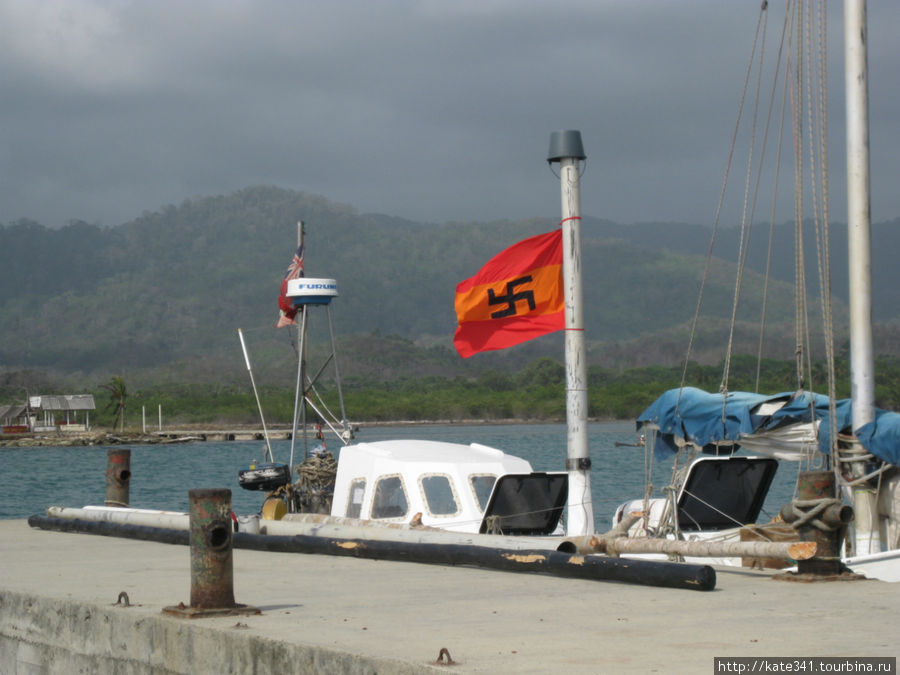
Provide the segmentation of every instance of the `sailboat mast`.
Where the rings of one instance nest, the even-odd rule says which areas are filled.
[[[565,308],[565,341],[567,434],[568,507],[567,536],[583,536],[594,533],[593,510],[590,483],[590,461],[587,430],[588,397],[587,392],[587,372],[584,327],[580,223],[581,219],[579,162],[585,158],[580,131],[569,130],[551,133],[548,163],[559,162],[562,206],[563,276]]]
[[[849,282],[852,422],[853,431],[874,420],[874,365],[871,320],[871,255],[868,111],[867,28],[866,0],[844,0],[847,175]]]
[[[852,427],[854,432],[875,420],[874,387],[874,363],[871,318],[871,211],[870,206],[867,36],[867,17],[866,0],[845,0],[844,7],[848,226],[850,332]],[[853,545],[855,555],[881,552],[883,537],[879,522],[876,493],[862,483],[853,489],[852,494],[855,515]],[[851,463],[850,474],[852,478],[861,478],[865,471],[864,465],[859,461]]]

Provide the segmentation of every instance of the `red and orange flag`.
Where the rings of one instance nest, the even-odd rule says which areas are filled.
[[[458,284],[456,290],[455,307],[459,325],[454,337],[454,344],[461,357],[467,358],[478,352],[507,348],[565,327],[562,275],[562,231],[558,229],[548,233],[535,236],[515,244],[496,255],[474,276]]]

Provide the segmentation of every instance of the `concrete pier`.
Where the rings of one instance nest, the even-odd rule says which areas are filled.
[[[260,429],[213,429],[192,428],[188,429],[171,429],[150,432],[150,435],[168,442],[189,440],[193,442],[200,441],[218,442],[231,441],[264,441],[267,435]],[[290,440],[292,433],[291,429],[275,428],[268,429],[269,440]]]
[[[713,656],[898,656],[893,628],[900,599],[900,584],[866,581],[809,584],[773,581],[769,573],[718,569],[717,589],[706,593],[463,568],[299,554],[234,550],[234,590],[240,601],[260,608],[260,615],[183,619],[162,614],[163,607],[189,601],[191,576],[189,547],[106,537],[33,530],[22,520],[0,520],[0,674],[66,673],[416,673],[425,672],[494,673],[713,672]],[[433,665],[443,647],[458,665]],[[130,605],[116,601],[124,591]]]

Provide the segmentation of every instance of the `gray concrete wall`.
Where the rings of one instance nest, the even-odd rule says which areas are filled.
[[[709,673],[715,656],[897,656],[896,624],[900,585],[869,581],[810,584],[774,581],[769,573],[745,570],[718,570],[716,591],[701,592],[476,569],[327,556],[234,550],[235,601],[258,606],[261,614],[190,619],[168,616],[162,610],[190,598],[190,553],[188,547],[100,536],[42,531],[30,528],[25,521],[0,521],[0,675],[96,673],[198,673],[401,673],[427,672],[495,674]],[[457,664],[451,668],[432,666],[441,648],[447,648]],[[136,603],[128,608],[113,605],[122,590]]]
[[[0,594],[0,673],[7,675],[83,674],[150,675],[191,674],[336,673],[358,675],[388,672],[402,675],[433,670],[429,667],[370,657],[309,645],[296,644],[244,634],[244,617],[236,616],[230,630],[206,627],[202,619],[180,619],[162,615],[149,615],[138,608],[121,605],[99,606],[68,600],[42,598],[3,590]]]

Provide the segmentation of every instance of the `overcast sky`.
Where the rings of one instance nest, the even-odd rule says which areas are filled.
[[[359,209],[430,222],[556,217],[560,212],[558,183],[545,162],[550,132],[559,129],[581,129],[587,155],[582,194],[583,214],[625,223],[655,221],[713,222],[761,0],[332,0],[328,1],[246,0],[0,0],[0,224],[27,217],[54,227],[75,219],[111,226],[190,197],[225,194],[249,186],[268,184],[317,194]],[[869,1],[873,221],[900,217],[900,134],[900,1]],[[828,35],[831,220],[846,221],[844,193],[842,5],[828,1]],[[736,149],[724,219],[736,220],[740,211],[748,143]],[[784,2],[771,0],[766,46],[775,54],[780,38]],[[779,219],[792,212],[790,194],[780,196]],[[768,197],[755,219],[768,219]],[[752,119],[750,98],[743,119]]]

